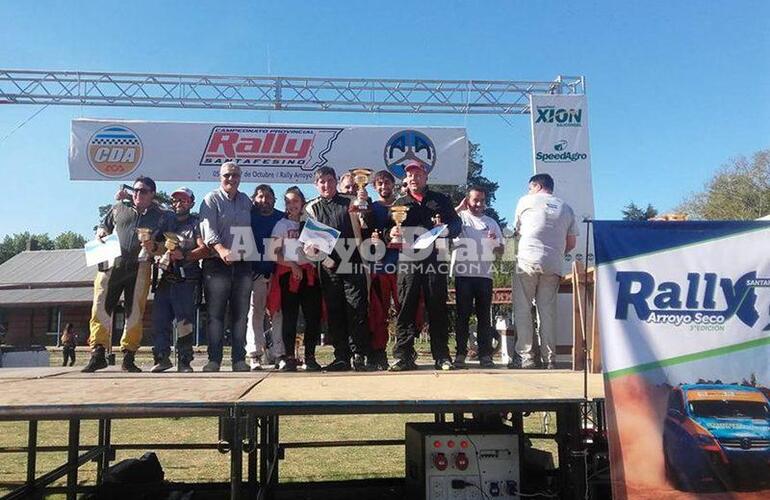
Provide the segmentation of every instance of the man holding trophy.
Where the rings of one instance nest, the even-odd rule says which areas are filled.
[[[306,204],[305,211],[307,217],[340,231],[340,236],[334,251],[318,265],[321,287],[327,310],[327,323],[334,347],[334,361],[325,367],[325,371],[347,371],[351,369],[351,355],[355,371],[365,371],[370,338],[367,320],[368,299],[366,281],[358,246],[366,235],[362,234],[358,207],[366,201],[365,190],[359,190],[358,198],[338,193],[336,171],[330,167],[323,166],[314,173],[314,183],[320,195]]]
[[[125,319],[124,331],[120,343],[123,354],[122,371],[141,372],[135,363],[135,354],[142,340],[142,319],[151,282],[151,262],[153,254],[162,248],[155,242],[160,236],[159,229],[163,226],[166,215],[154,201],[156,186],[152,179],[143,176],[136,179],[132,188],[132,199],[130,204],[119,202],[113,206],[97,229],[96,237],[101,239],[112,233],[117,233],[121,248],[121,255],[110,265],[100,265],[94,284],[94,295],[90,325],[89,345],[92,349],[92,356],[83,372],[93,372],[107,367],[106,348],[111,341],[113,315],[122,295],[124,299]]]
[[[199,228],[199,216],[190,213],[195,201],[194,193],[186,187],[180,187],[171,194],[174,217],[169,217],[163,228],[166,251],[157,263],[162,273],[154,295],[152,314],[153,336],[153,352],[155,363],[151,372],[164,372],[172,367],[170,356],[173,326],[176,322],[178,363],[176,369],[180,372],[192,372],[191,362],[193,358],[193,334],[196,308],[201,282],[201,270],[198,261],[208,255],[208,249],[204,243]]]
[[[387,236],[391,243],[402,242],[403,249],[399,257],[397,284],[400,309],[398,313],[396,327],[396,342],[393,353],[396,360],[390,367],[390,371],[403,371],[417,369],[414,342],[417,333],[417,311],[421,292],[428,312],[431,351],[437,370],[453,370],[448,347],[448,332],[447,285],[448,263],[439,261],[435,245],[431,244],[426,251],[410,252],[415,237],[446,224],[446,228],[441,232],[440,237],[456,238],[462,229],[462,222],[447,196],[427,188],[428,172],[425,165],[415,158],[404,164],[408,193],[394,202],[391,211],[394,221]]]
[[[387,370],[389,366],[387,358],[386,349],[389,336],[388,329],[388,316],[392,302],[397,311],[399,307],[397,292],[396,275],[399,251],[397,242],[392,242],[381,260],[372,264],[371,269],[371,281],[369,299],[369,325],[372,335],[371,349],[371,365],[378,370]],[[391,208],[396,198],[395,185],[395,177],[387,170],[381,170],[374,175],[373,184],[379,196],[379,200],[375,201],[371,204],[371,213],[373,225],[372,239],[384,240],[386,231],[389,226],[391,218]],[[403,218],[397,217],[399,225],[406,216],[406,207],[398,207],[404,211]]]

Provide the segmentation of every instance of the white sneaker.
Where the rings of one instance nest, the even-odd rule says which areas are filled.
[[[262,367],[259,356],[250,356],[249,359],[249,366],[252,372],[253,371],[258,371],[262,370]]]

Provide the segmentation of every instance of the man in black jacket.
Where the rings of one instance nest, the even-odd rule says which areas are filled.
[[[141,372],[140,368],[135,364],[135,354],[140,346],[143,335],[143,319],[146,302],[151,283],[151,254],[162,252],[157,240],[161,239],[160,230],[166,224],[165,219],[169,214],[161,209],[154,201],[156,190],[155,182],[148,177],[141,176],[134,181],[130,203],[118,202],[111,208],[97,229],[96,236],[101,239],[112,233],[117,233],[121,247],[121,255],[110,265],[101,265],[94,280],[94,292],[90,325],[89,344],[92,350],[91,359],[82,371],[90,373],[107,367],[106,348],[111,340],[113,315],[122,295],[125,312],[124,331],[120,341],[123,354],[122,370],[128,372]],[[137,228],[146,229],[151,238],[140,241]]]
[[[405,206],[409,208],[406,219],[402,225],[404,235],[400,235],[397,227],[392,226],[388,235],[391,240],[397,236],[403,236],[405,248],[399,256],[397,285],[400,305],[396,324],[396,344],[393,351],[395,362],[390,366],[390,371],[416,370],[414,340],[417,335],[416,316],[420,293],[423,294],[428,315],[431,352],[437,370],[453,370],[448,347],[447,279],[449,263],[438,259],[438,253],[434,246],[421,253],[410,253],[409,249],[415,237],[442,224],[448,225],[441,237],[456,238],[462,229],[462,223],[447,196],[427,188],[428,173],[424,164],[417,160],[410,160],[405,166],[408,193],[394,202],[394,206]]]
[[[357,247],[365,236],[361,232],[358,214],[351,205],[354,198],[337,192],[337,180],[336,173],[331,167],[321,167],[314,173],[314,182],[319,192],[320,196],[308,202],[305,208],[306,216],[342,232],[335,248],[330,256],[318,265],[321,286],[327,312],[327,324],[334,348],[334,361],[325,368],[326,371],[349,371],[352,350],[353,368],[357,371],[365,371],[366,357],[369,351],[370,337],[367,320],[368,302],[366,280],[360,254]]]

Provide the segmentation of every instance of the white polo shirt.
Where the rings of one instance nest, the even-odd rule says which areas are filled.
[[[569,235],[578,236],[578,228],[572,208],[561,199],[549,193],[540,192],[523,196],[518,202],[515,214],[515,225],[520,235],[518,246],[518,258],[520,262],[535,268],[541,268],[543,273],[551,273],[561,275],[566,246],[566,237]]]

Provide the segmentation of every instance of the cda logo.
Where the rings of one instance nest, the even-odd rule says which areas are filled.
[[[573,152],[568,151],[569,142],[565,140],[561,140],[554,144],[553,148],[555,152],[544,152],[540,151],[536,152],[536,160],[546,163],[569,163],[582,160],[586,160],[589,156],[585,153]]]
[[[123,177],[135,171],[141,162],[143,151],[141,140],[135,132],[123,126],[108,126],[100,129],[92,136],[88,144],[88,159],[90,164],[97,172],[108,177]]]
[[[757,309],[755,287],[770,287],[770,278],[757,278],[755,270],[745,274],[734,282],[729,278],[721,278],[715,273],[688,273],[685,282],[680,283],[668,281],[657,284],[652,274],[641,271],[623,271],[617,273],[618,292],[615,319],[626,320],[632,309],[638,318],[649,323],[666,324],[677,326],[692,324],[712,325],[723,324],[734,316],[747,326],[753,327],[760,318]],[[716,299],[720,299],[724,307],[718,308]],[[770,330],[769,324],[762,330]]]
[[[574,109],[558,108],[555,106],[538,106],[536,109],[537,117],[535,123],[541,123],[554,124],[558,127],[582,127],[582,109]]]

